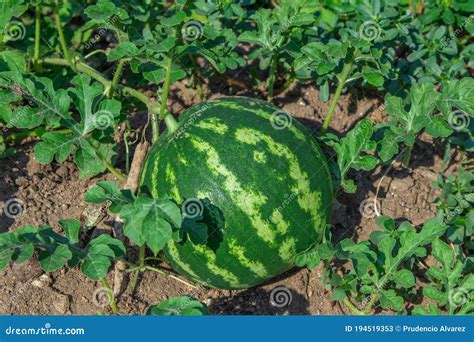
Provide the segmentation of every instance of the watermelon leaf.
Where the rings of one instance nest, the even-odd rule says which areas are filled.
[[[66,236],[58,234],[49,226],[45,226],[38,228],[31,226],[25,226],[14,231],[0,234],[0,268],[5,268],[10,262],[21,263],[26,261],[32,257],[35,251],[39,252],[38,260],[41,267],[45,272],[53,272],[58,270],[66,265],[70,268],[75,266],[81,263],[81,270],[85,276],[93,280],[100,280],[106,275],[113,261],[117,259],[125,254],[125,247],[121,241],[115,239],[108,235],[103,234],[90,241],[86,248],[82,249],[78,246],[78,234],[80,227],[80,222],[76,220],[61,220],[60,225],[66,233]]]
[[[337,156],[338,172],[338,177],[343,190],[349,193],[354,193],[356,189],[354,182],[346,177],[350,169],[370,171],[378,164],[378,160],[374,156],[366,154],[366,153],[374,150],[376,146],[375,142],[371,140],[373,132],[372,123],[367,119],[363,119],[343,138],[339,140],[338,138],[333,135],[327,142],[335,151]]]
[[[422,228],[418,231],[409,222],[403,222],[395,229],[395,222],[387,217],[382,217],[376,222],[384,230],[372,232],[370,240],[357,243],[349,239],[343,240],[336,245],[336,259],[350,261],[352,267],[349,271],[345,271],[342,277],[335,273],[330,278],[340,280],[331,284],[339,294],[337,298],[344,301],[341,291],[352,298],[357,298],[364,306],[365,313],[369,311],[375,303],[380,303],[381,307],[399,312],[403,311],[405,300],[415,284],[415,276],[409,267],[404,267],[404,263],[411,264],[420,254],[420,247],[433,243],[434,249],[440,236],[444,234],[447,228],[442,213],[424,223]],[[443,297],[438,289],[432,287],[427,289],[426,297],[437,298]],[[451,264],[452,259],[446,255],[440,258]],[[333,270],[329,272],[337,272]]]
[[[178,297],[171,297],[157,305],[150,306],[147,312],[147,315],[158,316],[173,316],[177,315],[192,316],[208,315],[208,309],[206,305],[188,296],[180,296]]]
[[[118,214],[125,221],[124,226],[124,232],[127,237],[139,246],[146,244],[156,256],[163,249],[167,242],[171,241],[174,237],[178,237],[179,242],[186,233],[194,244],[205,244],[208,239],[208,226],[202,220],[202,214],[197,217],[189,218],[181,212],[182,209],[173,201],[169,199],[155,199],[143,193],[136,197],[129,189],[120,189],[116,183],[108,181],[100,181],[93,187],[86,192],[84,201],[95,204],[102,204],[106,202],[110,203],[109,210],[113,213]]]

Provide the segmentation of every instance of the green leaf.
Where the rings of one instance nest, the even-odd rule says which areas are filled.
[[[113,214],[118,214],[124,205],[131,203],[134,199],[134,197],[130,190],[121,190],[116,183],[108,181],[98,181],[95,187],[93,187],[87,191],[84,198],[86,202],[94,204],[101,204],[107,201],[111,202],[109,209]]]
[[[123,58],[128,57],[134,57],[138,55],[139,54],[139,50],[137,46],[133,43],[131,42],[121,42],[117,47],[113,49],[109,52],[107,60],[110,62],[116,61]]]
[[[7,24],[11,19],[13,17],[20,17],[28,8],[28,4],[24,3],[24,1],[20,0],[3,0],[0,4],[0,27],[5,28]]]
[[[438,107],[442,112],[444,114],[445,118],[449,120],[454,109],[461,110],[467,116],[474,116],[474,79],[470,78],[464,78],[460,80],[452,80],[443,82],[441,88],[441,93],[438,102]]]
[[[17,72],[23,74],[25,74],[27,70],[27,64],[26,60],[25,55],[24,55],[18,51],[10,50],[6,50],[4,51],[0,51],[0,59],[4,60],[12,71]],[[1,18],[0,21],[1,23]]]
[[[301,254],[296,257],[295,262],[296,266],[301,267],[308,267],[309,269],[313,269],[320,264],[321,260],[321,258],[319,254],[319,250],[317,247],[313,247],[312,249],[305,253]]]
[[[376,70],[370,68],[366,68],[363,72],[364,79],[371,85],[376,86],[374,87],[379,87],[383,86],[384,82],[384,78],[382,74]]]
[[[404,269],[404,270],[397,271],[394,275],[394,278],[396,283],[399,287],[406,288],[410,288],[414,286],[416,281],[414,276],[412,272],[408,270]]]
[[[125,254],[125,248],[122,242],[113,238],[105,234],[103,234],[88,243],[86,250],[87,254],[84,258],[81,266],[81,270],[86,276],[92,280],[97,281],[105,277],[107,274],[113,260]]]
[[[84,260],[81,266],[81,272],[85,275],[90,279],[94,281],[99,281],[107,275],[109,267],[111,266],[111,262],[108,256],[97,255],[91,256],[87,255]]]
[[[169,26],[176,26],[180,24],[185,20],[186,16],[185,12],[183,11],[178,11],[171,16],[172,17],[162,18],[160,22],[162,25]]]
[[[122,8],[115,5],[112,1],[108,0],[100,0],[94,5],[88,6],[83,12],[96,23],[99,24],[104,24],[108,27],[118,26],[121,20],[127,20],[128,16],[127,12]]]
[[[335,301],[342,301],[346,298],[346,294],[344,289],[340,287],[336,287],[335,289],[334,287],[332,299]]]
[[[404,299],[400,296],[399,297],[393,289],[390,289],[386,291],[383,291],[381,297],[380,301],[382,308],[387,309],[391,309],[398,312],[402,310],[403,308],[404,303]]]
[[[173,226],[177,227],[181,227],[182,219],[179,207],[173,202],[167,199],[159,200],[151,198],[144,194],[140,194],[134,202],[123,206],[120,212],[120,217],[126,221],[124,225],[124,234],[135,243],[140,246],[146,243],[148,247],[152,250],[155,255],[172,239],[172,230]]]
[[[57,162],[61,163],[65,161],[71,153],[74,147],[74,144],[70,137],[58,133],[52,132],[48,132],[42,135],[42,141],[36,144],[34,149],[35,157],[38,162],[42,164],[50,164],[55,158]]]
[[[172,316],[179,315],[194,316],[203,315],[207,315],[208,311],[207,306],[192,298],[187,296],[182,296],[178,297],[172,297],[160,303],[160,304],[151,306],[147,311],[147,315]]]
[[[59,224],[66,234],[66,238],[70,240],[71,243],[78,243],[79,241],[79,231],[81,226],[81,222],[77,220],[73,220],[72,219],[68,220],[59,220]]]
[[[58,270],[64,266],[65,261],[70,259],[73,257],[72,253],[67,246],[61,244],[56,246],[53,250],[44,250],[40,252],[38,259],[42,269],[46,272],[53,272]]]
[[[363,119],[350,131],[340,141],[335,143],[333,147],[337,155],[337,162],[339,169],[341,180],[341,185],[346,192],[354,192],[355,188],[352,182],[346,181],[346,175],[350,169],[370,171],[378,164],[377,159],[370,155],[364,155],[361,153],[373,150],[375,149],[375,143],[371,139],[373,132],[372,123],[367,119]]]

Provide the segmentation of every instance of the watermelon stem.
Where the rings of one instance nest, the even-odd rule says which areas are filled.
[[[36,71],[39,72],[40,70],[39,60],[40,50],[41,28],[41,1],[37,0],[36,4],[35,13],[35,36],[34,55],[34,59],[33,64]]]
[[[349,55],[340,74],[337,76],[338,80],[338,85],[335,92],[333,99],[332,99],[324,120],[323,125],[321,129],[321,136],[328,132],[327,131],[333,115],[335,111],[336,106],[342,93],[342,91],[350,74],[351,73],[354,61],[354,56],[351,50],[347,53]]]
[[[413,146],[407,146],[407,147],[403,156],[402,163],[405,168],[408,168],[410,162],[411,154]]]
[[[151,271],[156,272],[163,275],[170,277],[170,278],[182,283],[195,289],[198,289],[198,287],[190,283],[175,276],[174,275],[159,269],[154,267],[149,266],[145,266],[145,269]]]
[[[59,11],[59,2],[60,1],[56,0],[56,3],[53,9],[53,13],[55,20],[58,34],[61,47],[63,51],[63,54],[70,68],[75,71],[76,69],[74,64],[72,61],[68,47],[65,38],[61,21]]]
[[[114,296],[111,290],[111,289],[110,285],[108,281],[105,277],[101,279],[101,282],[103,286],[106,290],[107,298],[108,296],[109,301],[113,314],[117,315],[117,308]]]
[[[271,101],[273,99],[274,93],[274,84],[276,76],[277,65],[278,59],[276,54],[275,53],[272,57],[270,70],[270,74],[268,80],[267,88],[268,94],[268,99]]]
[[[348,297],[345,297],[343,301],[343,302],[346,306],[348,308],[355,314],[358,315],[366,315],[366,312],[363,311],[356,308],[354,304],[350,301]]]

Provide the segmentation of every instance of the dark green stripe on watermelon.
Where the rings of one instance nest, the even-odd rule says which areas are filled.
[[[204,199],[213,206],[219,208],[222,218],[221,226],[213,229],[221,234],[220,240],[212,233],[208,245],[195,245],[188,239],[183,243],[170,243],[165,250],[166,257],[177,271],[201,283],[218,288],[245,288],[259,284],[272,278],[293,267],[294,256],[312,246],[321,239],[329,213],[332,196],[332,182],[327,162],[314,139],[302,125],[293,119],[290,127],[278,130],[273,127],[270,120],[271,115],[280,110],[276,107],[260,100],[240,98],[224,98],[192,107],[181,116],[180,128],[171,136],[163,136],[150,152],[142,176],[142,190],[156,197],[170,197],[181,203],[186,199]]]

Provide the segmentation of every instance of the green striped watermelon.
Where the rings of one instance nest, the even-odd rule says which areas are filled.
[[[295,256],[315,245],[323,237],[332,199],[332,180],[327,161],[315,140],[305,128],[275,106],[259,100],[241,97],[227,97],[197,105],[182,113],[179,128],[173,134],[163,135],[148,155],[141,179],[141,189],[154,197],[169,197],[190,207],[184,210],[191,219],[197,212],[208,226],[209,236],[205,243],[193,243],[189,237],[180,243],[170,242],[165,248],[166,258],[178,272],[207,286],[227,289],[246,288],[260,284],[292,268]]]

